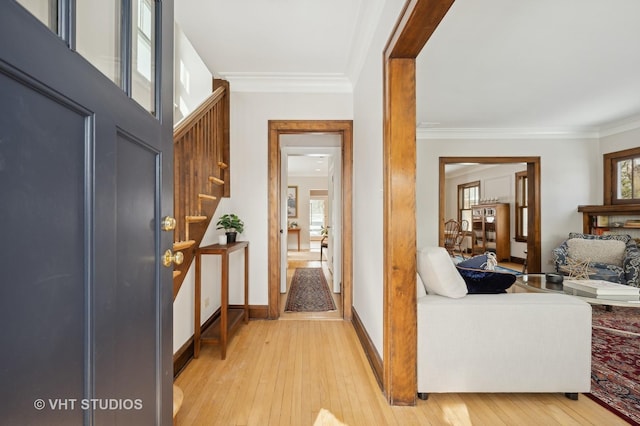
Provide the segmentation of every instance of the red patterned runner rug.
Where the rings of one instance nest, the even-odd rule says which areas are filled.
[[[592,353],[592,379],[591,394],[586,394],[599,403],[617,414],[631,424],[640,426],[640,308],[633,308],[613,307],[611,311],[606,311],[603,306],[593,305]]]
[[[292,280],[285,307],[285,311],[292,312],[320,312],[337,310],[327,282],[323,272],[321,268],[296,268]]]

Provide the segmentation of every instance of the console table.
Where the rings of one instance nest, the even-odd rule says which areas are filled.
[[[244,324],[248,323],[249,317],[248,291],[249,255],[249,241],[240,241],[224,245],[216,244],[203,247],[197,249],[195,259],[195,290],[194,347],[194,358],[198,358],[201,343],[219,343],[221,347],[221,359],[225,360],[227,346],[230,335],[236,330],[244,319]],[[201,259],[202,255],[221,255],[221,301],[220,316],[201,333]],[[244,248],[244,306],[229,306],[229,254]]]
[[[300,228],[288,228],[287,233],[290,234],[297,234],[297,251],[300,251]]]

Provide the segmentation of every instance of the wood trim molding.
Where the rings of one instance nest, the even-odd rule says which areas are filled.
[[[417,322],[415,285],[416,269],[415,172],[416,168],[415,127],[415,59],[392,59],[386,62],[385,73],[386,93],[396,93],[392,98],[386,97],[385,108],[384,171],[384,301],[384,388],[388,401],[394,405],[415,405],[416,385],[416,362]]]
[[[264,320],[268,319],[269,313],[269,309],[268,305],[250,305],[249,308],[249,316],[250,320]]]
[[[352,311],[352,323],[356,333],[366,355],[375,377],[381,390],[383,389],[383,362],[359,316],[354,308]]]
[[[494,164],[527,163],[529,205],[528,214],[527,263],[527,268],[530,273],[536,273],[541,272],[541,229],[540,220],[541,216],[540,173],[540,166],[541,158],[537,156],[512,156],[508,157],[440,157],[439,162],[439,240],[444,234],[445,210],[445,168],[446,164],[465,163]]]
[[[342,288],[343,318],[351,321],[353,300],[352,279],[353,272],[352,223],[353,148],[353,120],[269,120],[268,129],[268,264],[274,266],[269,268],[268,279],[268,319],[279,319],[280,305],[280,249],[279,245],[280,237],[280,190],[281,184],[280,171],[281,157],[279,143],[279,135],[286,134],[315,133],[319,132],[339,134],[342,140],[342,208],[342,251],[343,255],[342,272]]]
[[[405,5],[403,10],[389,39],[385,48],[385,60],[396,58],[400,58],[415,59],[442,20],[449,9],[455,0],[439,0],[435,1],[419,0],[409,0]]]
[[[417,340],[416,323],[417,319],[415,286],[416,266],[415,174],[416,164],[416,123],[415,119],[416,101],[415,59],[437,27],[452,4],[454,0],[408,0],[388,40],[383,57],[383,114],[384,132],[383,136],[384,188],[384,239],[383,248],[385,255],[384,267],[383,372],[384,393],[389,403],[396,405],[415,405],[417,385],[416,373]]]

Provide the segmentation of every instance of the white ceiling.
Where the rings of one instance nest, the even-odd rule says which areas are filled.
[[[329,164],[336,151],[340,149],[341,143],[341,136],[334,134],[328,134],[318,133],[316,134],[286,134],[280,136],[280,142],[283,152],[287,157],[287,172],[289,177],[328,177],[329,173]]]
[[[417,63],[418,83],[418,122],[434,122],[445,128],[573,128],[598,127],[614,121],[638,115],[640,110],[640,2],[636,0],[547,0],[525,1],[501,0],[457,0],[419,56]]]
[[[640,121],[640,0],[457,0],[417,60],[418,84],[417,126],[439,129],[599,129],[626,120],[632,124]],[[271,79],[342,79],[348,84],[356,79],[384,0],[176,0],[176,19],[206,64],[215,74],[237,79],[248,78]]]

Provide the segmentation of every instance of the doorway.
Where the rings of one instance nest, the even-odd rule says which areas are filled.
[[[340,233],[341,187],[341,136],[337,134],[288,134],[280,136],[281,163],[283,183],[281,189],[281,222],[283,231],[281,252],[280,319],[337,319],[342,318]],[[296,295],[305,294],[295,289],[309,288],[310,283],[317,285],[312,297],[301,305]],[[293,312],[297,309],[308,309],[309,311]],[[293,311],[287,309],[288,304]],[[307,280],[300,279],[307,276]]]
[[[541,215],[540,192],[540,157],[441,157],[439,164],[439,233],[441,240],[444,233],[445,211],[445,195],[446,191],[445,178],[445,169],[447,165],[466,163],[473,163],[481,165],[504,165],[516,163],[525,163],[527,171],[527,206],[527,231],[526,256],[527,268],[530,273],[536,273],[541,271],[541,234],[540,219]],[[440,241],[441,246],[444,241]]]
[[[269,269],[269,300],[268,319],[276,319],[281,317],[281,289],[282,275],[286,269],[281,266],[286,257],[282,255],[281,244],[283,236],[286,216],[282,212],[287,210],[281,206],[283,202],[282,188],[287,188],[286,177],[283,171],[287,166],[281,147],[281,137],[285,135],[326,134],[338,135],[340,141],[339,146],[341,174],[342,178],[341,183],[335,187],[339,189],[339,197],[342,202],[341,210],[334,219],[334,223],[339,224],[332,231],[340,233],[340,237],[333,250],[339,249],[342,255],[339,264],[340,272],[334,271],[333,279],[341,282],[340,298],[343,309],[342,318],[351,319],[352,291],[352,242],[351,238],[352,202],[352,121],[315,120],[291,121],[282,121],[270,120],[269,125],[268,167],[269,179],[269,265],[276,265]]]

